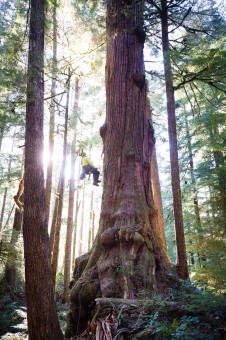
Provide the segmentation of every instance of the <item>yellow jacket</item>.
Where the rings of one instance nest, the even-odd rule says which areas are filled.
[[[93,163],[90,161],[88,157],[82,157],[82,158],[81,162],[82,166],[87,166],[88,165],[92,167],[94,167]]]

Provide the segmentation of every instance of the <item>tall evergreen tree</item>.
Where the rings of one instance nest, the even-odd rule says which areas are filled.
[[[64,135],[63,156],[60,174],[59,185],[59,190],[58,194],[59,196],[59,200],[57,212],[56,224],[55,228],[53,248],[52,257],[53,281],[55,287],[56,281],[56,277],[58,265],[59,252],[60,242],[60,235],[62,219],[63,203],[65,187],[65,172],[67,157],[67,149],[68,127],[68,119],[69,107],[70,85],[70,77],[71,79],[70,68],[68,71],[68,78],[66,84],[67,88],[67,92],[65,112]]]
[[[178,153],[176,125],[175,101],[173,83],[173,76],[171,63],[170,56],[168,14],[168,7],[167,0],[161,0],[162,9],[161,10],[162,43],[163,56],[164,62],[164,70],[166,89],[167,104],[168,122],[169,141],[170,147],[171,180],[172,184],[173,202],[175,225],[176,245],[177,253],[177,257],[178,273],[184,278],[188,278],[188,271],[186,253],[183,219],[182,205],[180,183]]]
[[[139,296],[139,289],[143,289],[151,294],[158,289],[160,290],[164,287],[166,277],[170,270],[170,264],[166,251],[162,246],[161,234],[153,222],[153,201],[150,180],[150,157],[153,147],[153,129],[146,116],[146,86],[143,53],[145,35],[143,31],[142,6],[138,1],[127,1],[107,0],[107,49],[106,72],[106,93],[107,97],[106,112],[106,121],[100,130],[104,145],[104,186],[99,230],[91,252],[77,259],[75,270],[75,283],[71,295],[71,308],[66,335],[71,336],[86,329],[87,321],[91,319],[96,297],[133,299]],[[86,305],[90,305],[87,311]]]
[[[45,12],[43,0],[32,0],[31,2],[28,65],[27,97],[26,124],[25,149],[25,188],[23,229],[24,241],[25,267],[25,277],[28,329],[29,337],[31,340],[50,339],[63,339],[57,316],[54,296],[50,256],[49,240],[46,219],[45,195],[43,165],[42,161],[43,141],[43,114],[44,92],[44,81],[43,77],[44,67],[43,59],[44,55],[44,38]]]
[[[53,12],[52,17],[53,21],[52,26],[53,24],[53,40],[52,73],[51,96],[50,111],[49,134],[49,157],[47,169],[46,184],[46,204],[47,222],[49,221],[50,207],[51,196],[52,184],[53,162],[54,144],[55,117],[55,113],[56,105],[55,101],[56,89],[56,79],[57,57],[57,17],[56,19],[57,13],[57,0],[53,1]]]
[[[176,235],[177,259],[180,274],[185,277],[188,276],[186,260],[186,253],[183,226],[183,220],[181,196],[178,155],[176,116],[175,112],[176,108],[175,103],[175,90],[190,82],[194,82],[198,80],[208,83],[213,87],[222,89],[223,86],[220,80],[223,77],[217,77],[218,73],[216,63],[212,60],[205,64],[202,56],[196,58],[197,67],[194,70],[194,65],[192,61],[189,68],[189,60],[188,56],[193,47],[200,49],[200,42],[202,45],[205,36],[209,43],[211,39],[216,41],[216,37],[221,36],[221,29],[222,25],[220,16],[215,5],[215,2],[211,0],[204,3],[199,1],[195,2],[187,0],[174,0],[170,1],[164,0],[148,0],[146,10],[147,16],[151,19],[147,25],[147,28],[150,39],[159,44],[159,38],[160,26],[162,32],[161,39],[164,62],[164,71],[166,86],[169,137],[173,203]],[[215,49],[212,53],[219,61],[221,58]],[[174,33],[178,28],[182,28],[181,33],[175,36]],[[182,56],[184,56],[184,64],[182,61]],[[179,81],[182,82],[177,85],[175,84]]]
[[[69,183],[69,200],[68,209],[67,228],[66,237],[65,250],[64,273],[64,294],[63,301],[67,303],[69,296],[69,289],[71,269],[72,249],[72,242],[74,215],[74,209],[75,187],[75,174],[76,152],[76,143],[77,133],[76,129],[77,125],[78,105],[78,101],[79,81],[76,77],[75,86],[75,91],[73,109],[73,117],[75,122],[74,127],[74,134],[72,143],[71,148],[71,171]]]

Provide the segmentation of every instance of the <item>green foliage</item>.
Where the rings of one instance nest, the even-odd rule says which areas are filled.
[[[222,294],[218,295],[211,293],[201,292],[193,285],[188,282],[181,281],[181,286],[176,289],[169,289],[166,294],[155,294],[150,298],[144,299],[144,304],[138,303],[136,310],[134,302],[130,307],[121,305],[121,307],[118,311],[118,319],[119,328],[117,334],[128,333],[128,339],[207,339],[221,339],[221,331],[225,321],[226,301],[226,296]]]
[[[63,296],[64,288],[64,276],[62,272],[58,272],[56,278],[56,286],[55,290],[56,300],[59,301],[60,301],[62,296]]]
[[[101,0],[102,1],[93,0],[95,1],[85,0],[75,0],[77,1],[73,1],[73,3],[77,20],[79,21],[87,27],[88,26],[93,35],[93,41],[98,44],[102,44],[104,42],[105,38],[105,31],[102,29],[105,28],[105,1]]]
[[[181,52],[172,53],[172,58],[174,63],[175,71],[175,82],[178,84],[174,87],[178,88],[190,83],[198,89],[199,89],[201,83],[207,84],[211,87],[226,92],[225,73],[221,71],[225,66],[225,61],[226,53],[224,47],[224,38],[220,37],[216,39],[213,39],[211,43],[209,37],[207,37],[202,39],[201,43],[197,46],[195,43],[192,47],[192,42],[180,51]],[[226,25],[224,22],[224,28]]]
[[[191,312],[199,312],[214,313],[214,315],[219,315],[223,316],[224,312],[226,308],[226,297],[225,293],[221,294],[217,294],[213,292],[200,292],[197,294],[189,294],[187,295],[188,301],[185,301],[184,308],[186,311]]]
[[[196,264],[192,270],[191,277],[194,282],[203,289],[212,290],[218,290],[221,292],[225,292],[226,278],[225,260],[226,258],[225,244],[223,239],[219,240],[212,238],[212,240],[207,239],[202,245],[203,249],[205,249],[206,259],[201,265]]]
[[[137,294],[138,297],[143,298],[147,296],[149,296],[150,293],[149,290],[145,289],[138,289]]]
[[[161,338],[168,339],[197,339],[195,338],[204,339],[214,339],[217,334],[217,331],[213,336],[213,338],[208,332],[210,328],[208,322],[206,322],[200,323],[200,319],[198,317],[186,316],[186,315],[179,319],[178,322],[175,318],[172,323],[165,324],[165,323],[158,325],[153,333],[157,336],[154,338],[159,339],[163,339]]]
[[[225,273],[224,266],[226,255],[225,245],[226,191],[225,187],[226,179],[226,165],[225,161],[226,143],[225,127],[226,122],[225,107],[225,95],[226,73],[221,71],[225,69],[225,33],[226,23],[221,11],[217,7],[215,1],[197,2],[191,6],[190,1],[174,2],[169,8],[169,24],[172,29],[170,36],[171,49],[170,53],[173,70],[177,112],[177,130],[180,165],[180,172],[187,253],[192,280],[206,288],[217,289],[223,291],[225,284]],[[147,69],[151,68],[149,81],[151,104],[153,108],[153,119],[155,130],[156,142],[160,172],[164,173],[161,185],[162,189],[163,209],[168,252],[172,260],[176,261],[172,195],[170,188],[170,170],[168,164],[168,151],[163,141],[168,138],[165,133],[166,126],[164,113],[167,109],[164,105],[165,88],[161,81],[161,69],[159,65],[158,71],[148,63]],[[150,55],[160,55],[160,50],[156,33],[160,23],[158,10],[148,3],[145,12],[145,18],[155,18],[147,24],[148,46]],[[183,25],[179,33],[174,34],[179,25]],[[149,39],[153,42],[149,46]],[[155,77],[158,72],[159,78]]]
[[[191,105],[191,110],[182,111],[183,104],[181,105],[179,121],[179,127],[180,129],[179,138],[180,151],[183,156],[181,158],[181,177],[185,179],[182,183],[184,210],[184,221],[186,230],[187,246],[187,250],[190,254],[189,258],[191,263],[191,279],[208,289],[216,289],[220,290],[224,289],[226,277],[224,267],[226,255],[224,238],[226,209],[225,208],[226,190],[224,185],[226,177],[226,168],[224,159],[225,147],[225,133],[223,127],[226,123],[221,92],[216,90],[212,91],[206,85],[202,85],[202,93],[196,91],[192,93],[188,91],[189,98]]]
[[[0,5],[1,10],[0,21],[1,36],[0,53],[1,72],[0,75],[0,90],[1,94],[0,107],[0,138],[5,137],[5,147],[0,156],[0,194],[4,194],[3,190],[8,189],[8,194],[11,194],[10,190],[14,183],[15,178],[20,177],[18,162],[21,163],[21,156],[20,151],[16,156],[13,149],[20,143],[25,144],[20,140],[24,138],[25,110],[26,70],[26,66],[25,62],[26,58],[26,19],[28,2],[24,1],[15,1],[4,3],[2,1]],[[6,204],[6,212],[8,209],[9,204]]]

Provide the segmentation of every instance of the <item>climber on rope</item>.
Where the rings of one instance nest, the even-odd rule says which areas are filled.
[[[82,172],[80,176],[80,180],[83,180],[87,174],[88,175],[93,174],[93,185],[98,186],[101,181],[100,182],[99,177],[100,173],[97,168],[95,168],[93,164],[89,159],[90,158],[86,157],[86,153],[82,150],[79,151],[79,156],[83,157],[82,158],[81,162],[82,166]]]

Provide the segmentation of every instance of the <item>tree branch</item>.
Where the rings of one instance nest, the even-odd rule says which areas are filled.
[[[179,89],[185,85],[185,84],[190,83],[196,80],[201,80],[203,79],[197,77],[202,74],[202,73],[208,69],[208,67],[205,67],[205,68],[198,72],[192,75],[193,74],[187,74],[184,76],[183,76],[181,71],[181,77],[184,79],[181,83],[174,87],[174,91],[178,90]],[[191,78],[187,79],[185,78],[189,78],[187,77],[191,76]],[[180,70],[179,67],[178,69]]]
[[[180,23],[173,29],[168,33],[171,33],[175,31],[175,30],[181,26],[182,26],[182,25],[186,18],[189,14],[191,11],[192,7],[190,7],[185,14],[182,19]]]
[[[157,9],[159,14],[163,13],[162,12],[162,9],[157,5],[155,1],[152,0],[148,0],[146,1]]]
[[[66,91],[63,91],[63,92],[56,94],[55,95],[44,98],[44,100],[47,100],[55,97],[66,93]]]

